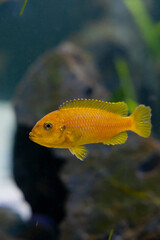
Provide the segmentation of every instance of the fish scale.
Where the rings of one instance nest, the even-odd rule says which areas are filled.
[[[76,108],[68,108],[64,110],[61,111],[65,113],[64,116],[64,122],[66,122],[66,126],[69,127],[72,131],[75,127],[77,130],[77,134],[82,134],[81,138],[79,140],[78,144],[85,144],[97,142],[102,142],[107,139],[114,134],[116,134],[119,132],[128,130],[130,126],[130,119],[125,117],[117,116],[116,114],[108,112],[102,109],[97,111],[97,109],[89,108],[80,108],[82,109]],[[81,114],[78,113],[81,111]],[[72,121],[69,120],[72,119]],[[66,113],[67,110],[67,114]]]

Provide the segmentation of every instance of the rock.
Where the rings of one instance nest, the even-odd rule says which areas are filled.
[[[35,63],[24,77],[14,99],[18,126],[16,134],[14,152],[14,162],[13,166],[15,179],[18,185],[24,193],[26,199],[31,205],[33,213],[33,217],[39,215],[44,219],[50,219],[53,229],[56,234],[55,239],[61,236],[60,240],[75,239],[79,240],[108,239],[110,229],[114,228],[113,240],[120,239],[128,240],[133,239],[137,239],[141,236],[146,236],[147,231],[150,231],[152,236],[154,232],[145,227],[151,226],[152,222],[158,222],[159,214],[158,210],[160,205],[159,188],[159,158],[160,154],[159,147],[159,142],[152,137],[145,139],[131,133],[126,143],[122,145],[110,147],[99,144],[88,146],[89,154],[87,158],[84,162],[80,161],[67,150],[59,149],[48,149],[33,143],[28,140],[28,133],[32,125],[48,112],[56,109],[61,102],[70,99],[71,94],[73,98],[95,98],[106,99],[108,93],[100,82],[100,78],[92,61],[79,49],[71,44],[67,43],[59,47],[55,50],[45,54]],[[144,171],[144,164],[149,162],[153,167],[147,172]],[[156,236],[160,233],[157,229]],[[147,174],[150,172],[154,174]],[[67,211],[66,216],[65,207]]]
[[[14,150],[13,159],[13,170],[14,178],[18,186],[23,193],[26,200],[31,206],[33,216],[41,215],[44,219],[48,219],[47,221],[51,222],[49,227],[53,230],[50,232],[50,228],[47,237],[43,239],[50,239],[50,234],[54,235],[56,237],[53,239],[57,239],[59,232],[58,226],[65,216],[65,205],[68,193],[68,191],[66,187],[60,178],[59,173],[61,169],[65,162],[65,159],[57,156],[47,148],[41,146],[33,143],[29,140],[28,136],[29,128],[19,125],[16,130]],[[21,234],[29,232],[31,233],[34,230],[36,223],[34,225],[24,226],[23,230]],[[35,239],[39,240],[38,235],[39,231],[35,235]],[[43,232],[43,227],[46,233],[45,227],[42,223],[41,231]]]
[[[152,221],[159,218],[159,213],[158,211],[160,203],[159,188],[159,174],[154,174],[149,178],[140,178],[137,174],[137,169],[139,169],[139,164],[146,160],[152,156],[158,156],[159,150],[159,143],[152,138],[144,139],[139,137],[134,134],[130,134],[129,138],[125,144],[118,146],[109,147],[96,144],[85,161],[81,162],[76,159],[68,162],[63,169],[61,175],[63,180],[70,191],[70,196],[67,205],[67,216],[66,220],[63,224],[62,229],[63,235],[62,240],[73,239],[75,235],[75,239],[107,239],[107,234],[109,229],[114,228],[114,233],[113,240],[118,236],[125,240],[138,239],[138,236],[143,232],[143,228]],[[124,228],[120,225],[125,222]],[[120,226],[121,232],[119,232],[119,226]],[[159,233],[157,229],[157,237]],[[160,238],[154,238],[158,240]]]
[[[49,112],[57,109],[64,101],[76,98],[94,98],[106,100],[109,98],[108,92],[103,86],[100,81],[100,77],[91,57],[80,49],[71,43],[64,43],[55,49],[48,51],[35,62],[27,72],[20,83],[14,98],[13,103],[15,108],[17,123],[17,128],[15,138],[13,161],[13,170],[15,181],[24,194],[26,200],[31,206],[33,216],[42,215],[44,220],[50,218],[52,227],[55,233],[55,239],[59,238],[59,225],[65,217],[65,207],[68,196],[68,189],[62,181],[60,177],[60,173],[67,159],[73,159],[73,156],[66,150],[58,150],[46,148],[31,142],[28,137],[29,132],[36,122],[43,116]]]
[[[77,47],[71,43],[65,43],[56,48],[47,52],[36,61],[28,70],[21,82],[16,93],[13,101],[14,103],[17,119],[18,124],[19,124],[31,127],[43,116],[49,112],[57,109],[59,105],[63,103],[64,101],[76,98],[95,98],[107,100],[108,98],[108,93],[100,83],[100,77],[96,68],[90,56],[86,54],[81,50]]]
[[[3,209],[1,206],[0,211],[0,239],[3,240],[25,240],[23,239],[18,239],[14,237],[15,234],[17,230],[17,226],[20,224],[22,224],[22,220],[15,212],[8,208],[3,207]]]

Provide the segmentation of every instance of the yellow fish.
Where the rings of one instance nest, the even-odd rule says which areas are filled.
[[[87,144],[96,143],[102,143],[108,145],[112,145],[121,144],[125,142],[128,136],[126,131],[130,130],[134,132],[143,137],[149,137],[151,130],[151,108],[143,105],[139,105],[132,114],[128,117],[128,110],[127,106],[124,102],[120,102],[114,103],[91,99],[77,99],[69,101],[62,104],[59,109],[48,114],[36,123],[29,135],[29,138],[33,141],[39,144],[47,147],[56,148],[65,148],[69,149],[71,153],[81,160],[85,158],[87,154],[87,149],[83,145]]]

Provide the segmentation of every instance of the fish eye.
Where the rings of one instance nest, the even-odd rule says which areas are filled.
[[[48,122],[44,123],[44,128],[47,130],[51,129],[53,127],[52,123]]]

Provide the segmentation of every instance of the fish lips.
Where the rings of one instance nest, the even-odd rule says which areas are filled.
[[[30,132],[29,135],[29,139],[33,141],[35,141],[36,137],[33,133],[34,132]]]

